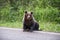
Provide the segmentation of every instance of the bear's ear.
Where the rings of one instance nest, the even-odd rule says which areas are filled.
[[[30,13],[33,14],[33,12]]]
[[[24,12],[27,13],[27,11]]]

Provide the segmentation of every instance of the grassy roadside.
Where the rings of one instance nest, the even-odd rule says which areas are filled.
[[[0,27],[5,27],[16,28],[22,28],[22,23],[20,22],[0,22]]]
[[[58,24],[51,22],[39,22],[40,28],[44,31],[56,32],[60,32],[60,24]],[[22,22],[0,22],[0,27],[4,27],[15,28],[22,28]]]
[[[40,23],[40,28],[44,30],[42,31],[46,31],[55,32],[60,32],[60,24],[57,24],[53,22],[40,22],[39,25]]]

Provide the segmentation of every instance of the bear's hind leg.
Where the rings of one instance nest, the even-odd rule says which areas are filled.
[[[37,31],[39,30],[39,25],[40,24],[36,23],[35,24],[34,30],[38,30]]]

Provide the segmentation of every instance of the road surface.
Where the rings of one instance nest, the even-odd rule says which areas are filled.
[[[40,31],[28,32],[23,32],[22,29],[20,29],[8,28],[0,27],[0,40],[60,40],[60,33],[47,32]]]

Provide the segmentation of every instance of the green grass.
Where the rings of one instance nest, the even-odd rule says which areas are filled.
[[[40,28],[44,31],[56,32],[60,32],[60,24],[57,24],[53,22],[39,22]],[[0,27],[4,27],[15,28],[22,28],[23,27],[22,22],[0,22]]]
[[[40,28],[44,30],[42,31],[46,31],[55,32],[60,32],[60,24],[57,24],[53,22],[40,22]]]
[[[20,22],[3,22],[5,23],[0,22],[0,27],[5,27],[16,28],[22,28],[22,23]]]

